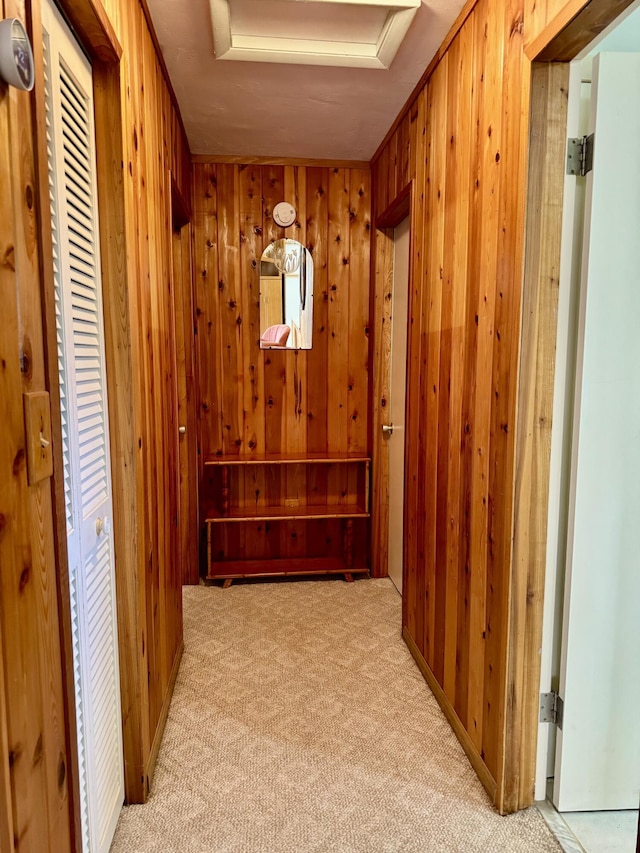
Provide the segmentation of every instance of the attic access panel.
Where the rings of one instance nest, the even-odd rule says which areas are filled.
[[[292,0],[210,0],[216,59],[312,65],[358,67],[377,69],[389,68],[422,0]]]

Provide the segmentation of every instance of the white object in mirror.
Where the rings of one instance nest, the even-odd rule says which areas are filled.
[[[313,262],[310,252],[297,241],[285,238],[271,242],[266,248],[260,261],[260,348],[265,349],[311,349],[313,324]]]
[[[295,208],[287,202],[283,201],[275,205],[273,212],[273,219],[276,224],[282,227],[289,227],[295,222],[296,214]]]
[[[8,84],[23,91],[31,91],[34,84],[34,63],[31,45],[27,34],[21,21],[17,18],[8,18],[0,22],[0,76]]]

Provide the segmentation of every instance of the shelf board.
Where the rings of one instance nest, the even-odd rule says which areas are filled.
[[[326,519],[368,518],[371,514],[356,504],[333,504],[329,505],[269,506],[263,506],[231,508],[226,515],[222,515],[217,509],[208,507],[204,521],[209,523],[249,522],[260,521]]]
[[[370,458],[367,454],[357,453],[305,453],[285,453],[255,454],[248,456],[233,455],[208,457],[204,462],[204,466],[220,466],[273,465],[302,464],[360,463],[369,462]]]
[[[206,580],[210,581],[218,579],[250,577],[339,574],[349,573],[354,574],[365,574],[369,572],[369,568],[362,563],[356,561],[350,569],[342,558],[336,557],[312,557],[303,559],[297,558],[273,558],[262,560],[253,559],[245,560],[225,560],[212,562]]]

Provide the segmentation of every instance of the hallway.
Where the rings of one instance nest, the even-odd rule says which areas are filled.
[[[189,853],[272,853],[410,851],[542,853],[560,850],[535,808],[505,818],[498,816],[400,636],[401,600],[388,579],[355,582],[327,581],[238,584],[228,588],[184,587],[185,648],[148,804],[123,809],[111,853],[159,851]]]

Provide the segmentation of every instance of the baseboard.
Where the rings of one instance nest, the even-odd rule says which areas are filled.
[[[152,784],[157,759],[168,715],[169,709],[182,656],[184,649],[184,644],[182,640],[176,653],[169,679],[166,693],[155,734],[146,764],[145,777],[145,802],[147,798]]]
[[[494,803],[495,800],[497,785],[470,736],[460,720],[444,691],[436,679],[405,626],[403,630],[403,637],[416,663],[428,684],[464,750],[472,766]]]

